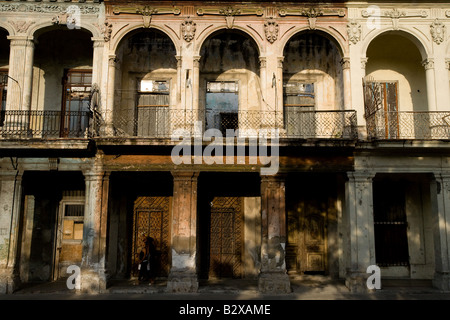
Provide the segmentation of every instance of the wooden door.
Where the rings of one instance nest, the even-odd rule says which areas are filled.
[[[67,272],[67,267],[71,265],[81,266],[82,258],[82,246],[84,222],[84,210],[85,206],[84,199],[78,200],[63,200],[60,202],[59,211],[57,238],[55,257],[55,267],[53,273],[53,281],[68,276]]]
[[[326,272],[327,261],[326,214],[327,213],[313,210],[300,216],[299,250],[299,258],[300,262],[299,264],[300,272]]]
[[[144,248],[141,240],[143,236],[148,236],[153,238],[157,254],[155,276],[167,277],[170,269],[170,217],[171,197],[138,197],[134,204],[133,230],[132,249],[132,276],[138,276],[138,270],[139,254]]]
[[[210,264],[209,273],[211,277],[226,278],[238,278],[242,277],[243,234],[243,217],[242,202],[241,198],[235,197],[215,197],[211,204],[210,244]]]

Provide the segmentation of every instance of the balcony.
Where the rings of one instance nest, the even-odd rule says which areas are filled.
[[[90,112],[81,112],[41,111],[2,111],[0,115],[0,139],[42,139],[65,138],[86,138],[90,137],[91,118]]]
[[[450,112],[388,112],[379,110],[366,118],[366,122],[368,138],[372,140],[403,140],[407,139],[422,140],[443,140],[450,139]]]
[[[177,129],[182,129],[193,136],[196,122],[201,121],[201,131],[209,129],[218,129],[225,137],[227,129],[256,134],[260,134],[264,130],[279,128],[280,138],[305,139],[357,139],[356,111],[291,111],[286,113],[284,118],[282,112],[266,111],[219,112],[211,110],[201,111],[179,110],[162,107],[140,107],[137,112],[127,115],[123,114],[116,114],[114,118],[114,125],[117,135],[123,137],[137,137],[170,139],[172,133]]]

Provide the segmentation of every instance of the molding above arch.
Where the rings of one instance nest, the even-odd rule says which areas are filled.
[[[200,56],[201,49],[206,40],[213,36],[214,34],[223,30],[226,32],[231,31],[231,32],[236,31],[243,33],[253,40],[259,52],[259,56],[263,55],[265,51],[262,44],[263,40],[261,40],[261,35],[255,31],[251,28],[246,28],[239,25],[234,25],[232,29],[231,29],[226,25],[218,25],[212,28],[210,25],[206,27],[211,29],[207,32],[201,32],[199,37],[196,39],[196,43],[194,51],[194,55]],[[257,40],[260,39],[260,41]]]
[[[119,30],[113,35],[110,41],[110,50],[111,54],[115,54],[122,40],[126,38],[132,32],[140,29],[145,30],[155,29],[167,36],[172,42],[174,46],[176,51],[176,55],[181,55],[180,50],[180,39],[173,29],[166,26],[162,26],[155,24],[150,24],[148,28],[143,27],[142,23],[136,22],[132,24],[128,23],[122,26],[119,26]],[[116,23],[113,27],[118,25]]]
[[[366,34],[366,35],[362,41],[361,56],[366,57],[367,51],[369,47],[373,40],[380,36],[384,34],[395,34],[403,36],[411,41],[417,48],[422,56],[422,60],[429,59],[431,50],[427,46],[428,39],[424,39],[419,33],[413,31],[413,30],[402,27],[396,29],[392,27],[388,27],[378,30],[374,33],[370,33]]]
[[[299,27],[290,28],[287,32],[285,32],[279,41],[281,43],[279,47],[280,51],[277,55],[281,56],[283,55],[284,49],[289,41],[298,34],[305,32],[311,32],[319,34],[322,34],[331,41],[334,42],[338,50],[341,55],[341,57],[345,57],[349,56],[347,41],[343,40],[343,35],[334,28],[328,27],[316,26],[315,30],[311,30],[308,26],[303,26]]]

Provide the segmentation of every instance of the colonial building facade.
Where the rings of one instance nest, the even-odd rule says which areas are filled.
[[[450,42],[447,29],[450,25],[450,5],[428,1],[369,3],[354,2],[214,1],[13,1],[0,1],[0,293],[11,293],[28,283],[57,281],[66,278],[69,265],[80,266],[82,292],[104,292],[115,279],[136,278],[142,235],[153,237],[158,254],[157,277],[167,281],[167,292],[197,292],[200,280],[230,278],[254,280],[261,292],[289,293],[291,275],[317,273],[344,280],[350,291],[367,290],[368,266],[378,265],[382,279],[428,279],[439,289],[450,291]]]

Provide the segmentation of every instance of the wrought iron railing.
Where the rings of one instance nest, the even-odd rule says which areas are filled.
[[[86,138],[91,135],[90,130],[92,119],[90,112],[78,111],[63,112],[59,111],[21,111],[11,110],[9,111],[2,111],[0,117],[0,138]]]
[[[280,112],[260,111],[219,112],[211,110],[196,111],[171,109],[167,107],[139,107],[138,111],[123,112],[115,114],[113,122],[115,129],[116,135],[126,137],[170,138],[176,129],[182,129],[193,135],[199,123],[201,132],[208,129],[219,129],[225,137],[227,129],[253,132],[257,134],[262,130],[279,129],[280,137],[301,139],[306,138],[335,139],[356,139],[357,135],[356,111],[349,110],[343,111],[289,111],[284,114]]]
[[[367,133],[369,139],[415,139],[419,140],[440,139],[450,139],[450,112],[391,112],[387,112],[379,110],[366,118]]]

